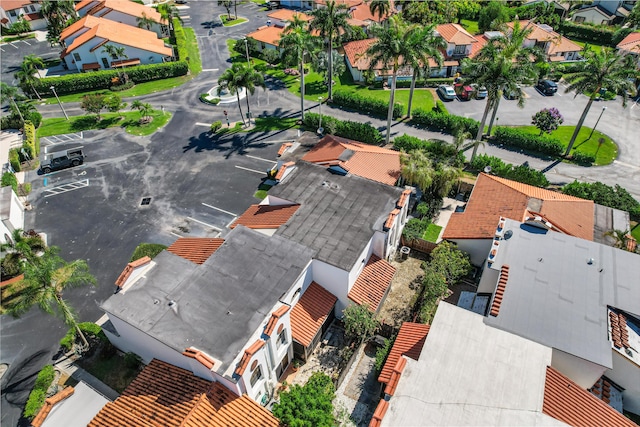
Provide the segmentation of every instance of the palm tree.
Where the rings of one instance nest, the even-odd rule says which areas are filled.
[[[412,56],[412,48],[416,45],[410,41],[418,27],[414,24],[410,25],[404,22],[398,15],[391,17],[388,21],[388,25],[383,26],[376,23],[371,29],[371,33],[376,39],[369,48],[366,53],[370,60],[370,64],[373,68],[381,64],[384,70],[391,69],[392,73],[392,78],[387,121],[386,143],[388,144],[390,140],[391,124],[392,119],[396,86],[397,74],[402,64],[401,62],[405,56]]]
[[[39,82],[39,78],[35,76],[37,76],[38,70],[32,67],[27,63],[23,62],[20,67],[19,71],[16,72],[15,76],[18,80],[20,85],[25,93],[28,92],[24,89],[29,88],[31,93],[36,95],[38,99],[42,99],[39,94],[34,85]]]
[[[102,52],[106,53],[110,56],[112,60],[118,61],[121,58],[128,59],[128,55],[126,53],[125,47],[123,46],[118,47],[118,46],[108,44],[103,47]],[[128,79],[127,74],[121,69],[125,68],[120,64],[120,70],[118,70],[118,67],[115,67],[118,74],[118,78],[124,80],[124,83],[126,83]],[[120,78],[122,70],[122,78]]]
[[[67,25],[69,20],[71,19],[75,20],[77,16],[75,9],[73,0],[44,0],[42,3],[41,12],[43,16],[48,22],[47,29],[48,30],[47,39],[51,44],[59,42],[59,37],[61,33]]]
[[[139,100],[136,100],[132,102],[131,107],[132,110],[136,109],[140,112],[141,116],[141,121],[142,121],[146,118],[148,118],[150,113],[153,111],[152,107],[150,103],[144,103]]]
[[[301,19],[298,15],[294,15],[294,19],[285,28],[279,42],[279,47],[283,52],[283,59],[286,64],[298,63],[301,81],[300,90],[301,112],[301,120],[304,121],[304,114],[305,76],[304,63],[306,54],[312,54],[316,46],[316,40],[310,33],[307,28],[306,22]]]
[[[36,259],[38,254],[42,252],[47,248],[40,236],[36,234],[27,234],[21,229],[17,229],[12,232],[11,238],[8,242],[0,245],[0,251],[6,253],[2,260],[2,274],[4,279],[5,276],[14,276],[20,274],[23,269],[23,265],[27,262],[32,262]]]
[[[232,64],[232,68],[225,70],[225,71],[218,80],[218,86],[219,84],[218,92],[224,89],[228,90],[231,93],[235,92],[237,97],[238,106],[243,124],[244,126],[245,121],[241,107],[239,92],[242,87],[240,83],[242,79],[241,75],[246,71],[244,71],[245,65],[238,63]]]
[[[20,96],[16,87],[10,86],[3,82],[0,82],[0,103],[10,102],[11,104],[12,111],[15,111],[19,116],[22,124],[24,122],[24,118],[16,102],[16,98]]]
[[[529,26],[521,27],[518,20],[510,31],[505,31],[505,35],[490,39],[487,43],[473,59],[465,58],[462,65],[463,72],[466,76],[465,81],[476,83],[480,86],[486,86],[488,94],[485,109],[477,133],[471,160],[474,159],[481,139],[488,114],[491,109],[497,110],[501,95],[505,91],[517,94],[518,107],[523,108],[525,100],[519,83],[532,83],[537,75],[537,71],[531,59],[532,55],[539,58],[540,54],[537,48],[523,47],[523,43],[532,30]]]
[[[389,0],[370,0],[369,6],[371,14],[375,16],[377,14],[379,19],[378,22],[382,22],[384,17],[388,15],[390,11],[390,4]]]
[[[310,30],[317,30],[319,34],[325,41],[327,47],[328,69],[328,99],[332,100],[333,70],[333,57],[331,53],[333,49],[333,43],[337,38],[341,30],[347,34],[351,34],[351,27],[348,23],[350,16],[347,6],[343,3],[337,4],[335,0],[328,0],[325,7],[316,9],[310,12],[312,19],[309,26]]]
[[[68,326],[74,328],[80,336],[86,348],[89,344],[78,326],[77,317],[74,311],[67,301],[63,299],[63,291],[68,288],[86,285],[95,285],[96,280],[90,273],[86,261],[78,260],[68,263],[58,255],[58,247],[49,247],[41,257],[25,264],[23,280],[11,285],[9,291],[14,297],[3,306],[13,317],[19,317],[35,305],[48,314],[58,314]]]
[[[264,90],[266,90],[266,86],[263,74],[259,72],[252,66],[244,66],[244,72],[242,73],[242,77],[239,83],[240,87],[244,87],[246,90],[247,116],[248,121],[251,126],[251,115],[249,99],[249,94],[253,95],[257,87],[260,87]]]
[[[154,23],[155,25],[155,21],[149,17],[147,15],[145,12],[142,12],[142,16],[137,18],[136,17],[137,26],[140,28],[145,28],[149,31],[153,25]]]
[[[423,190],[429,188],[433,182],[435,172],[433,168],[433,163],[426,152],[422,150],[414,150],[409,153],[401,153],[401,175],[407,184],[416,185]]]
[[[429,59],[433,59],[440,67],[444,59],[441,50],[446,48],[446,43],[443,38],[436,34],[435,28],[435,24],[422,27],[417,27],[411,34],[409,38],[409,45],[404,58],[405,62],[411,65],[413,71],[407,110],[407,117],[411,117],[412,104],[416,81],[419,74],[426,71],[427,75],[429,68]]]
[[[564,80],[570,84],[564,92],[575,92],[575,97],[579,94],[588,94],[589,98],[565,152],[565,156],[569,154],[572,148],[594,100],[598,96],[601,89],[605,88],[609,91],[615,92],[622,97],[622,105],[626,108],[629,95],[634,89],[631,79],[636,73],[635,62],[631,55],[620,55],[612,51],[603,49],[599,52],[590,51],[585,53],[586,60],[583,67],[580,71],[564,76]]]
[[[182,21],[179,15],[179,11],[174,5],[167,3],[162,3],[158,5],[157,10],[161,16],[163,20],[168,22],[169,30],[173,30],[173,18],[177,18],[181,23]]]

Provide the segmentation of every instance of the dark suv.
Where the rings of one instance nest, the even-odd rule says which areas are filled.
[[[78,166],[84,162],[85,157],[81,148],[75,148],[58,152],[46,154],[42,160],[40,168],[43,173],[46,174],[54,170],[62,169],[73,166]]]
[[[557,92],[557,84],[554,82],[550,80],[539,80],[536,86],[536,87],[539,91],[545,95],[552,95]]]

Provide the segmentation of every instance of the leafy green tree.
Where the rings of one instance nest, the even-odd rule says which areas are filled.
[[[532,118],[532,124],[536,126],[540,131],[540,135],[546,132],[550,134],[560,126],[564,121],[564,120],[558,109],[554,107],[555,108],[546,108],[541,110],[535,114]]]
[[[121,97],[117,94],[113,94],[109,95],[104,98],[104,104],[108,111],[111,112],[118,113],[120,118],[124,117],[120,113],[121,110],[127,107],[128,104],[125,101],[123,104]]]
[[[315,372],[309,379],[304,386],[294,385],[287,391],[280,393],[280,401],[274,405],[272,412],[274,416],[278,418],[283,426],[290,427],[332,427],[336,424],[334,422],[332,401],[335,396],[335,388],[330,377],[321,372]]]
[[[241,74],[243,74],[245,66],[239,63],[235,63],[221,75],[218,81],[219,89],[219,94],[221,90],[226,90],[232,93],[236,92],[238,106],[243,124],[245,124],[245,121],[242,110],[239,93],[242,87],[241,83],[242,79]]]
[[[17,88],[8,85],[4,82],[0,82],[0,102],[3,103],[8,102],[13,113],[17,114],[20,118],[20,122],[23,126],[24,122],[24,118],[21,111],[18,107],[18,101],[22,101],[22,97],[18,92]]]
[[[631,27],[636,28],[640,26],[640,2],[636,2],[628,17],[626,21]]]
[[[39,80],[38,75],[38,70],[32,66],[32,64],[23,61],[21,65],[19,70],[15,73],[15,77],[18,79],[20,87],[23,89],[23,92],[28,93],[32,95],[36,95],[37,99],[41,99],[40,95],[35,88],[35,84],[37,84]]]
[[[96,115],[96,119],[98,122],[101,118],[101,112],[104,107],[105,109],[105,95],[97,93],[91,94],[84,95],[80,104],[80,107],[88,113]]]
[[[455,0],[451,2],[456,11],[457,24],[460,24],[462,19],[475,19],[480,11],[481,6],[479,2],[472,0]]]
[[[416,81],[419,74],[429,75],[429,60],[433,59],[439,67],[442,65],[444,59],[441,51],[446,48],[446,43],[443,38],[436,34],[434,24],[421,27],[417,27],[410,33],[408,38],[407,49],[403,58],[404,63],[410,64],[413,70],[406,116],[411,117],[412,104]]]
[[[406,21],[423,25],[440,24],[451,22],[456,18],[457,11],[452,1],[407,1],[397,2],[394,3],[402,5],[402,16]]]
[[[45,244],[40,236],[36,234],[32,235],[24,233],[23,229],[17,229],[12,232],[11,239],[6,243],[0,245],[0,251],[4,256],[0,262],[1,266],[1,271],[3,279],[14,277],[22,273],[25,263],[34,261],[39,253],[43,252],[46,248]]]
[[[369,308],[368,304],[358,305],[354,303],[343,310],[343,320],[345,327],[345,332],[348,338],[354,341],[362,342],[373,335],[379,326],[379,323],[374,314]]]
[[[626,107],[629,97],[629,93],[635,89],[631,80],[636,74],[636,61],[632,55],[620,55],[616,52],[603,49],[598,52],[590,51],[585,53],[585,61],[581,71],[564,75],[564,79],[569,85],[564,92],[575,92],[575,97],[579,94],[586,94],[589,98],[568,145],[564,155],[569,155],[594,100],[599,96],[600,90],[604,88],[621,96],[623,108]]]
[[[313,55],[317,47],[316,38],[312,36],[308,30],[306,22],[301,19],[298,15],[294,15],[294,19],[290,23],[284,30],[279,42],[279,47],[283,53],[283,61],[287,64],[297,64],[299,68],[301,82],[300,86],[301,120],[304,120],[305,73],[304,64],[306,55]]]
[[[598,204],[626,211],[628,211],[633,219],[640,219],[640,203],[624,188],[617,184],[613,187],[607,185],[599,181],[592,183],[586,183],[575,181],[566,185],[562,188],[562,192],[569,195],[593,201]]]
[[[77,17],[73,0],[44,0],[42,3],[41,13],[47,21],[47,28],[48,32],[47,39],[52,45],[56,43],[60,42],[60,35],[67,25],[74,21]]]
[[[378,22],[382,22],[384,18],[390,13],[390,4],[389,0],[370,0],[369,5],[370,12],[373,16],[378,15]]]
[[[155,23],[155,21],[151,18],[144,12],[142,12],[142,16],[136,18],[137,25],[140,29],[141,28],[148,30],[151,30],[152,27]]]
[[[125,47],[121,46],[117,46],[109,44],[105,44],[103,48],[102,52],[106,53],[110,56],[113,61],[118,61],[122,59],[128,59]],[[120,80],[120,83],[126,83],[128,80],[128,75],[124,72],[122,64],[118,67],[115,67],[118,72],[118,80]]]
[[[45,250],[42,256],[33,261],[27,262],[24,267],[24,279],[10,286],[9,293],[15,296],[3,306],[11,316],[18,317],[27,312],[32,306],[36,305],[43,311],[49,314],[58,314],[67,325],[76,329],[87,349],[88,343],[78,326],[76,313],[63,297],[63,292],[69,288],[96,284],[96,279],[90,274],[86,260],[76,260],[72,262],[67,262],[58,255],[58,248],[52,246]]]
[[[453,285],[460,279],[465,276],[470,272],[472,267],[467,254],[457,249],[455,245],[447,241],[443,241],[431,252],[431,259],[428,264],[428,269],[438,273],[444,277],[448,284]]]
[[[509,21],[509,11],[504,1],[494,1],[489,2],[488,4],[480,9],[478,17],[478,27],[480,32],[483,33],[490,30],[498,29],[503,24]]]
[[[351,27],[348,23],[350,16],[347,6],[343,3],[338,4],[335,0],[328,0],[325,7],[318,8],[310,12],[312,19],[309,25],[310,30],[317,30],[319,34],[325,41],[327,50],[328,70],[328,99],[331,100],[333,92],[333,57],[332,53],[333,49],[333,45],[339,35],[340,31],[347,33],[351,32]]]
[[[25,33],[31,31],[31,28],[29,23],[24,19],[23,15],[21,15],[16,22],[15,22],[10,26],[8,31],[11,33],[16,34],[20,36]]]
[[[346,68],[343,58],[337,51],[333,50],[331,53],[331,60],[330,62],[326,51],[322,51],[317,53],[312,59],[312,66],[315,71],[323,76],[326,82],[328,78],[329,70],[329,63],[331,63],[332,75],[340,75],[345,72]]]

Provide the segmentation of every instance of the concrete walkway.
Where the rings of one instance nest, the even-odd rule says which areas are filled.
[[[111,401],[116,400],[120,395],[120,394],[83,369],[77,366],[73,358],[73,353],[66,355],[54,365],[54,368],[76,380],[86,384],[103,396]]]

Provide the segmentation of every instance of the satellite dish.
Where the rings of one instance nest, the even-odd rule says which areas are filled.
[[[490,173],[492,169],[491,166],[487,166],[484,168],[484,172],[488,174],[489,173]]]

